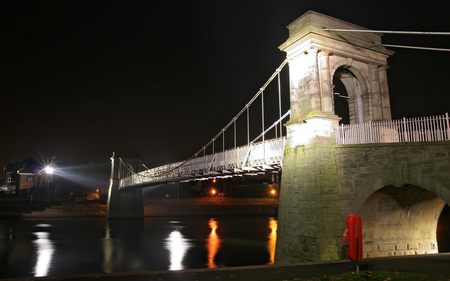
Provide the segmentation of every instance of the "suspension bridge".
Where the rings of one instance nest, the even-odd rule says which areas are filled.
[[[108,206],[108,218],[143,217],[142,187],[164,183],[259,175],[283,170],[278,211],[279,224],[277,242],[276,262],[280,264],[287,262],[336,260],[343,258],[341,239],[345,218],[350,213],[360,213],[363,220],[364,257],[435,253],[439,251],[439,240],[436,234],[440,213],[450,205],[450,126],[448,114],[424,117],[392,120],[387,77],[387,59],[394,54],[381,41],[381,31],[372,30],[309,10],[288,26],[289,38],[279,47],[287,57],[251,99],[215,136],[188,159],[152,168],[117,154],[113,154]],[[350,124],[339,124],[340,118],[335,105],[340,97],[346,100]],[[346,93],[336,93],[333,83],[337,79],[344,85]],[[289,109],[283,109],[283,101],[289,99]],[[281,73],[288,73],[288,79],[281,79]],[[257,112],[259,118],[251,118]],[[281,85],[288,80],[290,85]]]
[[[120,189],[148,186],[166,183],[201,180],[208,180],[212,178],[224,178],[259,175],[268,173],[278,173],[282,166],[284,150],[287,140],[283,124],[290,118],[291,109],[281,114],[282,100],[280,72],[288,65],[286,59],[276,70],[254,96],[228,124],[204,146],[188,159],[152,168],[148,168],[144,163],[129,163],[126,158],[119,158],[119,167]],[[363,123],[342,125],[335,129],[336,144],[398,143],[403,142],[444,141],[450,140],[450,129],[448,112],[444,115],[415,118],[405,118],[398,120],[370,121]],[[262,130],[260,134],[254,138],[250,139],[251,124],[250,119],[250,111],[253,105],[259,98],[261,106],[259,120],[256,120],[256,126]],[[276,80],[278,103],[265,105],[264,100],[265,89]],[[246,140],[246,145],[237,146],[238,133],[236,127],[239,118],[244,118],[246,126],[245,134]],[[279,118],[270,125],[266,126],[265,106],[275,106],[278,110]],[[227,150],[225,136],[228,130],[232,131],[233,146]],[[348,98],[346,95],[340,98]]]
[[[286,139],[286,133],[282,123],[287,121],[290,115],[290,109],[282,114],[281,72],[287,64],[287,60],[285,60],[243,108],[207,143],[191,157],[185,160],[149,169],[142,163],[137,165],[131,165],[124,159],[120,158],[119,176],[121,189],[139,186],[147,186],[178,181],[205,180],[213,178],[227,178],[235,176],[250,176],[268,173],[278,173],[282,165],[282,161]],[[275,95],[277,100],[278,117],[271,125],[266,124],[268,119],[266,107],[275,105],[265,103],[264,98],[267,94],[267,89],[271,83],[277,83]],[[260,102],[259,118],[251,122],[250,111],[256,106],[256,102]],[[260,134],[251,139],[252,125],[261,129]],[[244,118],[245,129],[239,133],[237,129],[237,123]],[[231,142],[227,146],[226,137],[227,132],[232,134]],[[245,139],[245,144],[238,146],[238,139]]]

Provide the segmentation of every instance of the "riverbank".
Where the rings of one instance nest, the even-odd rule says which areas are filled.
[[[354,266],[348,261],[327,262],[319,263],[305,263],[280,266],[271,266],[265,265],[222,268],[216,269],[198,269],[174,271],[129,272],[106,274],[89,274],[65,276],[42,277],[37,280],[46,281],[62,280],[72,281],[76,280],[87,281],[117,280],[148,281],[223,281],[227,280],[238,281],[262,281],[319,280],[424,280],[441,280],[445,281],[450,279],[450,254],[436,254],[434,255],[425,255],[368,259],[364,260],[361,265],[362,271],[355,279],[352,273]],[[24,281],[35,280],[34,278],[16,278],[4,280]],[[369,272],[376,271],[375,275]],[[344,278],[349,275],[353,278]],[[378,279],[381,275],[384,279]],[[384,271],[392,273],[381,273]]]
[[[144,216],[148,217],[163,216],[202,216],[206,215],[215,216],[263,215],[277,215],[278,200],[274,198],[245,198],[203,197],[205,198],[185,199],[160,199],[156,200],[148,199],[144,199]],[[67,202],[48,205],[38,202],[31,204],[26,202],[19,201],[10,203],[9,206],[5,207],[0,210],[0,217],[7,218],[59,218],[82,217],[106,217],[106,205],[98,202],[66,203]]]
[[[228,216],[251,215],[276,215],[278,207],[278,200],[273,198],[235,198],[213,197],[203,197],[203,198],[172,200],[144,200],[144,212],[145,216],[202,216],[206,215],[215,216]]]

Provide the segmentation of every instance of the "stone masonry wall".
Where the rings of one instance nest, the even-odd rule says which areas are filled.
[[[365,238],[364,245],[366,257],[433,253],[438,251],[436,240],[436,226],[441,211],[445,204],[450,204],[450,142],[431,142],[423,143],[370,144],[364,145],[342,145],[336,146],[336,158],[338,165],[339,184],[342,214],[361,213]]]
[[[299,146],[295,148],[286,148],[283,163],[282,187],[280,195],[279,216],[276,260],[278,264],[303,261],[335,260],[339,259],[341,252],[339,227],[342,218],[339,214],[339,198],[335,153],[333,145]]]
[[[344,258],[341,236],[345,227],[345,217],[351,213],[363,213],[363,228],[368,239],[365,242],[365,257],[427,253],[436,252],[436,223],[443,206],[450,203],[450,142],[410,143],[351,145],[321,145],[299,146],[295,148],[286,147],[283,162],[283,173],[281,182],[276,263],[281,264],[292,262],[337,260]],[[372,197],[371,201],[367,199],[377,193],[380,198]],[[403,187],[398,191],[394,187]]]

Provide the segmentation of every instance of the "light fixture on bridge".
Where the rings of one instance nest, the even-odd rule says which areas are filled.
[[[329,138],[333,136],[338,127],[338,123],[339,119],[330,118],[326,117],[316,116],[305,120],[304,123],[298,123],[289,125],[288,129],[290,132],[290,144],[292,148],[294,148],[300,145],[308,145],[313,143],[316,138]]]
[[[277,194],[277,193],[276,189],[272,188],[271,188],[269,192],[271,196],[276,196]]]
[[[259,170],[255,168],[250,166],[243,166],[242,169],[243,171],[247,171],[249,172],[253,171],[257,171]]]
[[[210,193],[213,197],[217,194],[217,190],[215,188],[211,188]]]

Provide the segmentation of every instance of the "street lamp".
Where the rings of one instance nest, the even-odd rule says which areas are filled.
[[[275,197],[277,192],[276,191],[276,190],[272,188],[270,191],[270,195]]]
[[[52,175],[54,172],[55,171],[54,167],[50,166],[52,165],[48,165],[44,167],[44,173],[48,175]]]
[[[55,169],[53,165],[51,164],[47,164],[42,170],[42,172],[46,175],[46,179],[45,180],[47,181],[46,186],[46,199],[45,197],[47,204],[50,200],[50,181],[54,180],[53,179],[53,174],[55,173]]]

